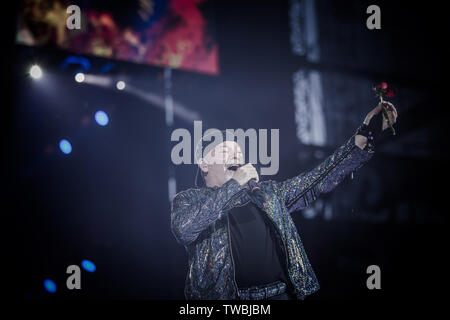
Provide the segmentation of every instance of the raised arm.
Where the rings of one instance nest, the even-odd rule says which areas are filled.
[[[179,243],[186,245],[191,243],[196,240],[200,233],[220,218],[223,213],[222,209],[228,202],[242,187],[235,179],[231,179],[219,188],[208,190],[209,194],[207,196],[199,194],[198,190],[192,189],[182,192],[176,195],[172,203],[171,218],[171,226],[173,234]]]
[[[310,171],[301,174],[293,178],[280,182],[276,182],[274,187],[280,198],[284,201],[290,212],[307,207],[313,201],[321,194],[328,192],[335,188],[347,175],[359,168],[372,157],[374,152],[363,150],[355,144],[355,134],[346,143],[341,146],[331,155],[320,164]]]
[[[387,122],[383,115],[381,118],[381,104],[369,112],[365,118],[362,126],[359,127],[357,132],[344,144],[325,160],[311,171],[303,173],[291,179],[279,183],[275,182],[274,187],[280,198],[284,201],[290,212],[307,207],[313,201],[321,194],[331,191],[349,174],[357,170],[373,156],[373,136],[368,135],[372,141],[368,141],[366,136],[360,135],[370,130],[379,131],[387,130]],[[391,103],[383,102],[388,108],[388,115],[392,124],[396,122],[397,116],[397,112],[395,108]],[[366,127],[370,123],[369,130]]]

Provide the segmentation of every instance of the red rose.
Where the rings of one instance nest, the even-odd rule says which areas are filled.
[[[381,82],[373,87],[374,92],[375,90],[376,95],[380,97],[381,99],[386,98],[390,98],[394,97],[394,93],[393,89],[388,86],[387,82]]]
[[[394,97],[394,92],[392,88],[389,88],[385,95],[387,98],[391,98]]]

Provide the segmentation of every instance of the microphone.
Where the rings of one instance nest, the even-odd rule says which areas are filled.
[[[253,178],[249,180],[247,184],[248,184],[251,189],[251,191],[252,193],[258,191],[256,190],[260,190],[260,188],[257,184],[257,182],[255,178]]]
[[[243,165],[234,165],[227,168],[229,170],[235,171],[240,167]]]

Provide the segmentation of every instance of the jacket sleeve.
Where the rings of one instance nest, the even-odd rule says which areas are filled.
[[[189,244],[196,240],[200,233],[207,228],[217,220],[221,218],[224,213],[222,209],[228,202],[241,188],[238,182],[234,179],[230,179],[223,186],[211,191],[211,194],[203,199],[199,199],[198,191],[194,189],[188,190],[177,194],[172,201],[171,216],[171,229],[177,241],[184,245]]]
[[[374,152],[360,149],[355,143],[355,133],[350,139],[336,150],[320,164],[310,171],[301,174],[295,177],[282,182],[275,182],[274,189],[291,212],[305,208],[321,194],[329,192],[335,188],[347,175],[358,169],[372,157]]]

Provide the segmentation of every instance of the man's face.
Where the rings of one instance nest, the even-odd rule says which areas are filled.
[[[229,180],[231,179],[235,171],[227,169],[234,165],[244,164],[244,160],[242,152],[238,144],[233,141],[225,141],[214,147],[208,154],[204,156],[203,161],[199,165],[204,174],[208,186],[221,186]]]

